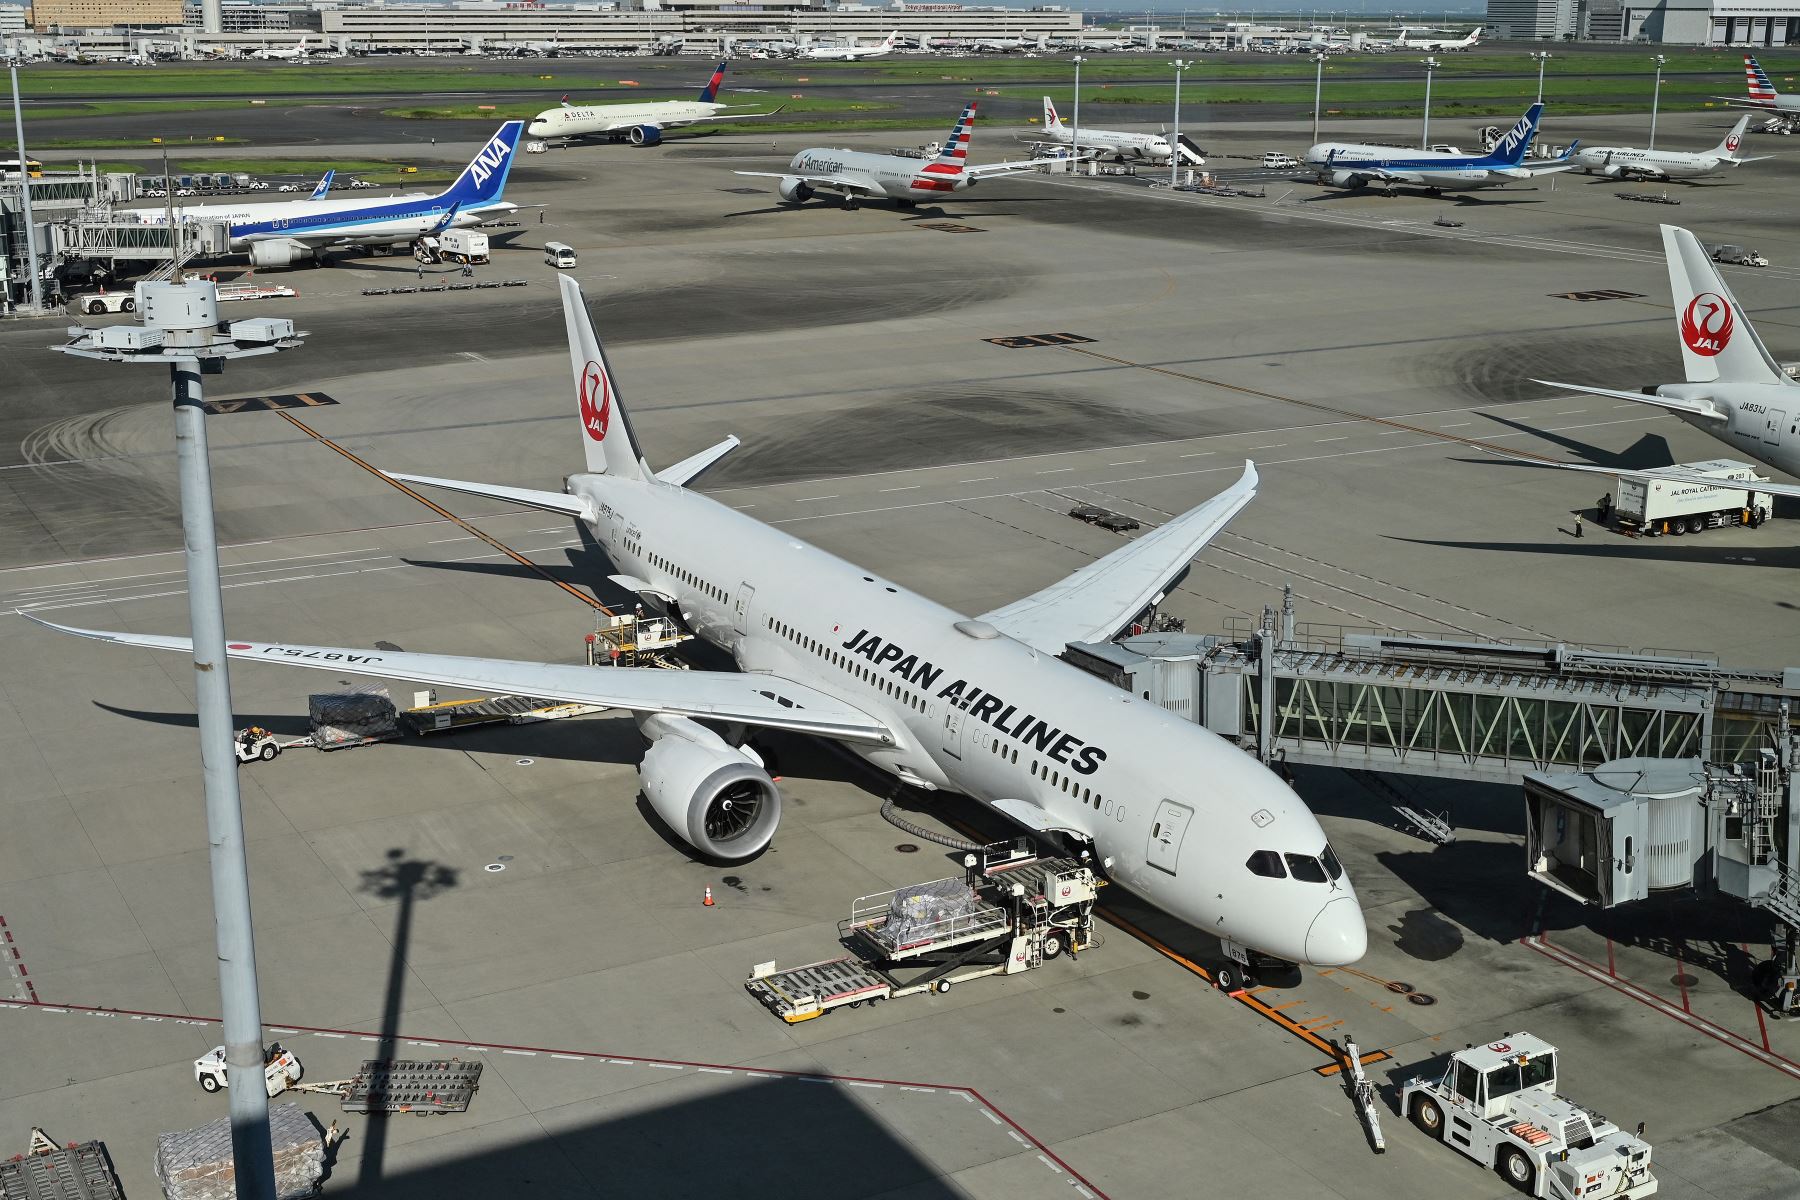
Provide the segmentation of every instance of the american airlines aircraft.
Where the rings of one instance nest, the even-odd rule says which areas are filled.
[[[1688,230],[1665,225],[1662,230],[1686,381],[1657,385],[1638,392],[1539,380],[1544,386],[1644,404],[1669,411],[1743,454],[1793,476],[1800,477],[1800,385],[1785,373],[1764,345],[1699,241]],[[1557,464],[1559,468],[1611,475],[1629,474],[1716,486],[1717,481],[1686,475],[1677,467],[1631,472],[1583,464]],[[1756,492],[1800,499],[1800,484],[1757,483]]]
[[[571,390],[586,467],[557,492],[398,474],[392,478],[574,517],[605,551],[618,573],[610,578],[732,656],[739,672],[641,670],[250,641],[227,643],[234,658],[629,709],[651,744],[639,768],[644,797],[668,828],[706,857],[736,862],[760,853],[775,835],[783,803],[761,755],[740,741],[742,727],[795,731],[834,740],[903,784],[970,795],[1031,831],[1087,844],[1114,883],[1235,948],[1294,963],[1343,966],[1362,957],[1368,937],[1356,893],[1313,814],[1273,772],[1208,730],[1059,659],[1068,642],[1110,638],[1176,585],[1194,558],[1257,491],[1254,466],[1222,493],[1029,596],[971,619],[684,486],[739,444],[734,437],[659,472],[647,464],[575,280],[559,278],[570,348]],[[120,644],[192,653],[188,638],[53,628]]]
[[[1097,154],[1113,154],[1121,160],[1128,156],[1145,160],[1167,162],[1171,153],[1171,144],[1167,135],[1096,129],[1083,126],[1079,131],[1079,148],[1093,151]],[[1076,147],[1076,132],[1061,120],[1050,97],[1043,96],[1042,133],[1031,135],[1037,139]],[[1203,165],[1205,159],[1184,145],[1183,160],[1194,165]]]
[[[599,139],[614,140],[623,139],[638,147],[660,144],[665,130],[701,123],[740,120],[773,115],[780,107],[768,112],[725,115],[734,106],[715,102],[729,62],[722,59],[695,101],[659,101],[576,106],[568,104],[537,114],[526,130],[532,137],[562,140]]]
[[[891,53],[895,47],[898,34],[897,29],[889,34],[885,40],[873,46],[841,45],[811,46],[801,49],[797,56],[805,59],[829,61],[852,61],[885,56]]]
[[[509,121],[493,135],[448,188],[435,195],[419,193],[373,200],[346,198],[188,206],[177,210],[181,220],[228,222],[231,250],[246,254],[256,268],[284,267],[334,248],[379,245],[403,245],[444,228],[473,226],[517,211],[518,207],[502,198],[523,126],[522,121]],[[161,220],[161,210],[143,210],[145,219]]]
[[[938,155],[930,161],[904,155],[818,148],[802,150],[792,159],[786,172],[736,171],[739,175],[779,179],[778,193],[784,202],[802,204],[820,191],[842,192],[844,208],[853,209],[860,197],[893,199],[899,207],[910,208],[920,201],[971,187],[986,177],[1038,169],[1040,163],[1025,161],[969,166],[966,160],[976,113],[976,101],[969,102]]]
[[[1704,177],[1768,157],[1740,158],[1737,153],[1751,117],[1744,115],[1714,149],[1703,152],[1677,152],[1618,147],[1591,147],[1581,149],[1575,157],[1582,173],[1615,178],[1657,180]]]
[[[1800,120],[1800,95],[1780,93],[1754,56],[1746,54],[1744,60],[1748,97],[1714,97],[1733,106],[1756,108],[1769,111],[1789,123],[1789,127]]]
[[[1355,190],[1376,182],[1391,196],[1399,185],[1419,186],[1435,192],[1493,187],[1572,169],[1570,152],[1553,161],[1527,164],[1524,160],[1541,118],[1543,104],[1536,102],[1487,154],[1478,156],[1427,150],[1403,150],[1387,146],[1328,142],[1314,145],[1307,153],[1306,164],[1316,169],[1319,184]]]

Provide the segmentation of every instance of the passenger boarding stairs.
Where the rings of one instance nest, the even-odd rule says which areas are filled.
[[[1175,149],[1180,161],[1185,165],[1194,166],[1203,166],[1206,161],[1202,150],[1189,138],[1184,134],[1177,134],[1175,140]]]

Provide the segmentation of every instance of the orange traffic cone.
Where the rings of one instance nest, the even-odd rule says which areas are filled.
[[[715,902],[713,898],[710,886],[706,886],[704,891],[703,906],[714,906]]]

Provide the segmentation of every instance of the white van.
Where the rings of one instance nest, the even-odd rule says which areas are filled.
[[[561,269],[574,268],[577,264],[577,258],[575,250],[566,244],[553,241],[545,242],[546,264]]]
[[[1296,159],[1284,153],[1270,152],[1263,155],[1262,166],[1266,169],[1293,169],[1301,165]]]

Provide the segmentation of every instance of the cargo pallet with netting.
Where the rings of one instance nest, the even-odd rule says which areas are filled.
[[[773,961],[756,965],[745,985],[750,993],[790,1024],[818,1017],[831,1010],[925,992],[946,993],[955,984],[996,974],[1015,974],[1087,948],[1092,942],[1092,912],[1099,884],[1089,868],[1070,858],[1041,857],[1025,838],[967,854],[964,875],[857,898],[839,929],[840,941],[852,953],[793,968],[779,969]]]

